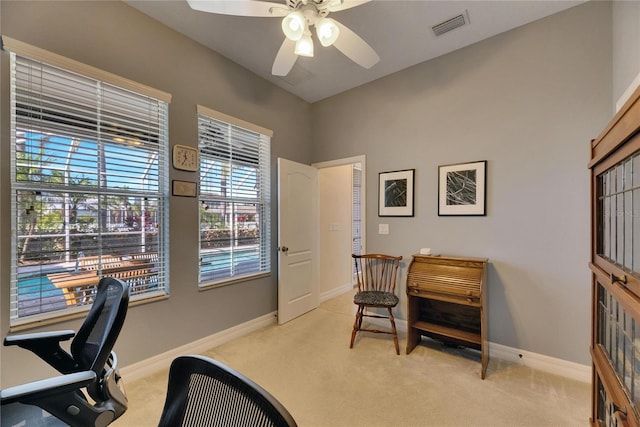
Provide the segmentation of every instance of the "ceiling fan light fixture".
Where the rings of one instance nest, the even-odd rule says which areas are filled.
[[[332,19],[324,17],[318,19],[315,24],[316,28],[316,33],[319,40],[323,47],[327,47],[332,45],[337,39],[339,35],[339,28]]]
[[[284,33],[287,38],[293,41],[297,41],[302,38],[306,29],[306,20],[303,14],[299,11],[294,11],[285,16],[282,21],[282,28]]]
[[[296,42],[295,49],[295,54],[300,56],[313,57],[314,55],[314,47],[310,32],[307,30],[303,36]]]

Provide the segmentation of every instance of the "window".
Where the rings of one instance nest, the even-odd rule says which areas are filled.
[[[167,251],[167,204],[168,182],[166,161],[168,148],[167,132],[168,100],[164,100],[45,62],[37,57],[44,56],[56,62],[74,62],[31,47],[36,59],[11,51],[11,152],[12,230],[12,263],[10,317],[13,325],[87,309],[99,277],[112,275],[130,284],[132,300],[167,294],[168,273],[165,258]],[[129,82],[103,72],[102,76],[117,81]],[[80,64],[76,67],[96,74],[94,69]]]
[[[199,278],[200,285],[214,285],[270,272],[270,145],[271,131],[259,127],[202,107],[198,107],[198,117],[200,164],[200,255]]]

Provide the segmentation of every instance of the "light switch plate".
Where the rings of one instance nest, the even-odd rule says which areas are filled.
[[[379,224],[379,228],[378,233],[381,235],[388,235],[389,233],[389,225],[387,224]]]

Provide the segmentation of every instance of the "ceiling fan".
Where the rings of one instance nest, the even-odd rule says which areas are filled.
[[[279,76],[287,75],[295,63],[299,55],[312,57],[314,48],[310,27],[315,27],[317,37],[323,47],[333,45],[345,55],[356,63],[368,70],[380,60],[379,56],[364,40],[347,27],[333,19],[326,17],[329,13],[348,9],[368,2],[371,0],[285,0],[285,4],[254,0],[186,0],[193,10],[227,15],[261,17],[282,17],[282,28],[286,37],[277,54],[272,69],[272,74]]]

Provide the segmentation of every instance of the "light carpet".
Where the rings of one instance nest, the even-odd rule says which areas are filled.
[[[527,367],[491,358],[485,380],[480,379],[479,352],[442,346],[439,342],[424,338],[419,346],[408,355],[404,354],[404,336],[400,335],[401,355],[396,355],[391,336],[379,334],[360,333],[352,350],[348,349],[353,318],[352,294],[345,294],[323,303],[319,308],[281,326],[270,326],[207,351],[203,355],[219,360],[253,380],[274,395],[292,414],[299,426],[385,427],[390,426],[588,426],[590,410],[590,388],[588,384],[538,371]],[[163,408],[167,384],[168,369],[145,378],[126,384],[130,405],[129,410],[112,425],[119,427],[156,426]]]

